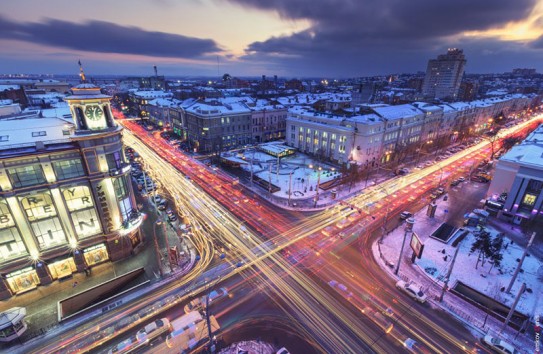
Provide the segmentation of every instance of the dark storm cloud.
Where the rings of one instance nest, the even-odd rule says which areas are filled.
[[[222,51],[213,40],[195,38],[161,32],[153,32],[134,27],[128,27],[102,21],[90,21],[81,24],[52,19],[47,19],[40,23],[20,23],[14,22],[0,16],[0,38],[20,40],[39,44],[85,51],[141,55],[159,57],[186,58],[197,58]]]
[[[536,0],[457,0],[453,1],[433,0],[228,0],[243,6],[264,10],[276,11],[282,18],[298,20],[302,19],[309,20],[311,24],[309,29],[287,36],[273,37],[263,41],[251,43],[247,46],[245,60],[261,61],[268,56],[268,61],[278,54],[288,54],[290,58],[278,57],[274,60],[282,65],[297,66],[296,61],[305,62],[305,71],[311,67],[328,73],[331,67],[338,74],[346,74],[350,70],[353,75],[359,73],[396,72],[414,68],[403,64],[419,62],[418,69],[424,70],[428,58],[434,57],[447,47],[452,37],[465,31],[484,30],[497,27],[511,21],[522,20],[529,15],[535,4]],[[462,49],[462,42],[454,44]],[[402,70],[397,64],[404,65]]]

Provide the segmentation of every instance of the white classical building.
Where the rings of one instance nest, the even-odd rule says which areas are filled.
[[[415,102],[411,104],[395,105],[360,105],[362,114],[349,117],[320,112],[306,106],[294,106],[290,108],[286,123],[286,143],[302,152],[321,157],[340,164],[352,161],[359,164],[378,163],[387,163],[402,154],[413,153],[420,150],[424,144],[438,141],[447,144],[466,137],[477,135],[489,129],[494,117],[500,114],[509,115],[526,110],[537,96],[510,95],[505,97],[469,102],[458,102],[440,105],[435,105],[424,102]]]

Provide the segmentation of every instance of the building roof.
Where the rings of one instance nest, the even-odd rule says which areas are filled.
[[[14,307],[0,313],[0,330],[1,330],[10,326],[22,320],[23,320],[26,315],[26,309],[23,307]]]
[[[27,118],[23,119],[0,120],[0,150],[8,149],[16,147],[33,146],[38,142],[45,142],[49,141],[62,142],[70,142],[70,134],[64,136],[64,131],[73,131],[73,125],[65,120],[58,118]]]
[[[543,167],[543,123],[535,130],[523,141],[520,144],[516,145],[508,152],[501,157],[499,161],[507,161],[521,165],[528,166],[536,166],[541,170]]]
[[[404,104],[402,105],[389,106],[381,107],[377,107],[373,108],[373,111],[382,117],[388,120],[394,120],[399,119],[416,116],[417,115],[421,115],[422,113],[418,108],[412,105],[408,104]]]
[[[245,103],[239,102],[228,104],[211,105],[199,101],[192,105],[186,108],[186,112],[189,112],[196,115],[207,115],[211,116],[216,115],[228,115],[233,114],[248,113],[252,111],[249,108]]]

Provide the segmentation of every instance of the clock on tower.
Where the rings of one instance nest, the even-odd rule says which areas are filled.
[[[100,120],[103,116],[104,114],[102,108],[99,107],[101,106],[95,105],[91,105],[86,107],[84,112],[86,117],[91,120],[96,121]]]

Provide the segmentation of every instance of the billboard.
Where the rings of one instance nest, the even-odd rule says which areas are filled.
[[[424,245],[418,236],[414,231],[410,242],[410,246],[414,253],[416,257],[420,259],[424,249]]]

